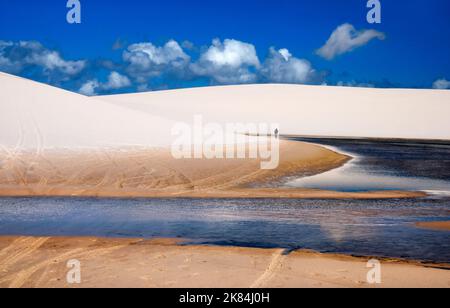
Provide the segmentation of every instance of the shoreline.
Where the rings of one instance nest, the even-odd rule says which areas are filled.
[[[12,157],[0,152],[0,161],[4,166],[0,171],[0,197],[79,197],[116,198],[214,198],[218,199],[231,198],[236,199],[251,198],[260,199],[264,198],[305,199],[381,199],[414,198],[428,196],[423,192],[396,191],[342,192],[296,188],[272,187],[263,187],[291,176],[310,176],[323,173],[346,165],[353,158],[316,144],[294,141],[281,141],[279,167],[274,170],[260,170],[260,160],[240,159],[207,159],[191,160],[185,159],[177,160],[172,157],[169,150],[157,149],[122,151],[63,152],[59,151],[37,155],[23,152]]]
[[[425,192],[402,191],[383,191],[361,192],[342,192],[307,189],[281,189],[270,188],[266,189],[239,189],[223,191],[224,190],[201,192],[203,191],[193,192],[172,193],[156,192],[140,192],[118,193],[110,192],[106,191],[101,193],[86,191],[75,194],[71,194],[71,192],[62,190],[52,194],[30,192],[25,189],[9,189],[4,193],[0,188],[0,198],[28,198],[35,197],[48,198],[57,197],[76,198],[123,199],[223,199],[294,199],[317,200],[364,200],[407,199],[420,198],[428,196]]]
[[[25,237],[1,236],[0,241],[0,287],[104,287],[109,288],[124,287],[219,288],[341,287],[435,287],[446,288],[450,287],[450,264],[429,264],[413,261],[384,258],[378,258],[382,267],[382,285],[371,285],[367,283],[366,276],[369,270],[366,263],[372,257],[358,257],[336,254],[326,254],[305,250],[300,250],[285,254],[283,249],[269,249],[215,246],[183,246],[181,239],[134,239],[79,237]],[[67,271],[66,261],[76,259],[80,261],[82,272],[82,283],[78,285],[68,285],[65,279]]]

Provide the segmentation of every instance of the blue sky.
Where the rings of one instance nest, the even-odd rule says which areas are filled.
[[[230,0],[226,1],[180,0],[151,1],[141,0],[114,1],[100,0],[81,0],[82,24],[69,24],[66,20],[66,0],[16,1],[0,0],[0,70],[45,82],[71,90],[91,94],[117,93],[221,84],[264,83],[268,82],[412,88],[450,87],[450,0],[382,0],[382,24],[369,24],[366,19],[366,0],[276,0]],[[340,44],[322,49],[333,33]],[[355,40],[345,42],[347,33]]]

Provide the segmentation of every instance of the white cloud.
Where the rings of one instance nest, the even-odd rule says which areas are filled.
[[[145,91],[183,85],[186,81],[208,81],[213,84],[228,84],[265,83],[320,84],[325,81],[325,72],[316,71],[309,61],[296,57],[287,49],[270,49],[267,57],[261,63],[254,45],[234,39],[226,39],[222,41],[215,39],[210,46],[200,48],[186,40],[181,45],[173,39],[160,47],[149,42],[139,43],[128,46],[122,55],[122,62],[115,62],[107,60],[91,62],[89,66],[86,60],[73,61],[65,59],[58,51],[46,48],[41,43],[33,41],[9,42],[0,40],[0,71],[26,76],[36,80],[45,81],[59,86],[66,85],[70,88],[81,79],[80,73],[87,70],[92,77],[76,90],[82,94],[91,96],[129,87],[141,91]],[[326,44],[318,52],[321,56],[330,59],[363,45],[375,38],[383,39],[385,34],[372,30],[357,31],[351,24],[343,24],[335,30]],[[450,89],[450,81],[441,79],[434,82],[433,89]],[[360,86],[373,87],[373,84],[363,84],[352,81],[347,81],[336,84],[342,86]],[[101,70],[112,72],[104,79],[98,76]],[[191,56],[195,57],[196,61],[192,61]],[[85,76],[82,80],[88,80]]]
[[[331,36],[324,46],[320,48],[317,52],[317,54],[326,59],[331,60],[337,56],[351,51],[357,48],[365,45],[372,40],[378,38],[376,39],[385,40],[385,34],[374,30],[365,30],[357,31],[353,25],[347,23],[338,27],[331,35]]]
[[[88,81],[82,85],[78,92],[81,94],[88,96],[93,96],[97,94],[97,89],[98,89],[100,85],[98,81],[96,80],[90,80]]]
[[[119,89],[127,87],[131,85],[131,82],[127,76],[122,75],[117,72],[113,72],[109,75],[107,83],[103,85],[103,88],[108,89]]]
[[[149,42],[130,45],[127,50],[123,52],[123,59],[128,65],[127,71],[132,76],[138,79],[140,83],[145,83],[147,78],[151,77],[158,76],[165,72],[178,72],[183,70],[190,62],[190,57],[185,53],[180,45],[176,41],[172,40],[161,47],[156,46]]]
[[[138,88],[147,89],[149,78],[156,77],[168,72],[174,72],[183,73],[182,77],[192,78],[203,77],[209,78],[215,84],[238,84],[253,83],[261,81],[283,83],[306,83],[312,80],[315,72],[310,63],[306,60],[296,58],[286,49],[276,50],[272,48],[267,59],[261,64],[254,45],[233,39],[226,39],[222,41],[216,39],[199,55],[197,62],[191,63],[191,59],[177,42],[171,41],[163,47],[157,47],[151,43],[143,43],[131,45],[123,56],[125,61],[129,63],[127,71],[139,84]]]
[[[99,90],[104,91],[115,90],[125,88],[131,86],[131,82],[127,76],[122,75],[117,72],[111,72],[108,78],[107,82],[103,83],[100,82],[96,79],[88,81],[82,85],[78,92],[81,94],[88,96],[92,96],[97,95]]]
[[[21,68],[22,70],[22,65],[14,63],[13,62],[8,56],[7,53],[7,48],[12,47],[14,44],[12,42],[0,41],[0,70],[7,72],[14,73],[20,72]]]
[[[217,67],[229,66],[231,67],[238,68],[244,65],[255,66],[259,66],[259,60],[256,54],[256,49],[252,44],[246,43],[239,41],[230,39],[226,39],[223,43],[219,40],[215,39],[212,44],[209,48],[201,57],[201,61],[208,62]]]
[[[19,46],[31,52],[23,59],[27,64],[36,65],[43,67],[48,70],[58,70],[65,74],[70,75],[75,75],[79,73],[85,66],[85,61],[67,61],[61,58],[60,54],[58,52],[46,49],[39,43],[33,42],[20,42]]]
[[[142,43],[134,44],[128,47],[128,50],[124,52],[124,59],[129,62],[147,65],[158,65],[167,64],[181,60],[185,61],[189,60],[189,56],[185,54],[179,44],[175,41],[171,40],[162,47],[155,46],[151,43]]]
[[[16,65],[9,59],[0,54],[0,70],[3,71],[11,73],[18,73],[20,72],[22,68],[20,65]]]
[[[288,49],[280,49],[278,52],[283,58],[285,61],[289,61],[289,60],[292,56],[292,55],[289,51]]]
[[[13,73],[19,73],[25,69],[31,67],[38,67],[42,69],[44,73],[48,75],[53,74],[62,74],[61,78],[65,78],[79,74],[86,66],[86,61],[71,61],[63,59],[60,54],[56,51],[48,49],[38,42],[34,41],[6,42],[0,40],[0,70]]]
[[[274,48],[271,48],[268,56],[260,72],[264,79],[270,82],[283,83],[289,83],[302,84],[311,81],[315,72],[310,63],[306,60],[296,58],[286,49],[275,50]]]
[[[255,47],[251,44],[231,39],[227,39],[222,42],[216,38],[212,44],[205,52],[201,54],[200,59],[195,63],[190,66],[191,71],[198,76],[210,77],[216,82],[223,84],[238,83],[248,83],[256,81],[257,77],[253,71],[260,67],[260,62]]]
[[[436,89],[450,89],[450,81],[448,81],[445,79],[438,79],[440,80],[436,80],[433,84],[433,88]]]
[[[4,50],[8,47],[13,46],[13,43],[11,42],[4,41],[0,40],[0,53],[4,52]]]

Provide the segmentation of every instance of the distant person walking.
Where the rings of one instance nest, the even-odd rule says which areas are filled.
[[[279,138],[279,131],[277,127],[274,132],[276,140],[277,139]]]

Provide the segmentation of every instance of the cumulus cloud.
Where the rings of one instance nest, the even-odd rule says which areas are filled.
[[[13,63],[16,62],[12,60],[9,55],[8,49],[15,45],[11,42],[0,41],[0,70],[5,71],[3,72],[15,73],[19,72],[22,68],[22,67],[23,66],[18,63]]]
[[[256,52],[256,48],[251,44],[231,39],[227,39],[222,42],[216,38],[206,51],[202,53],[198,61],[190,66],[191,71],[198,76],[209,77],[216,82],[221,84],[242,83],[256,82],[257,76],[254,71],[260,67],[260,62]]]
[[[280,49],[270,48],[267,57],[261,61],[253,44],[233,39],[215,40],[209,46],[199,47],[188,41],[182,43],[172,40],[161,46],[148,42],[133,44],[123,49],[121,61],[114,62],[108,59],[84,60],[74,61],[65,59],[58,51],[46,48],[41,43],[33,41],[9,42],[0,40],[0,70],[75,90],[82,94],[90,96],[107,93],[118,92],[114,90],[129,88],[139,92],[165,88],[180,87],[196,82],[218,84],[275,83],[310,84],[322,84],[325,80],[325,72],[316,71],[309,61],[295,56],[286,48]],[[375,37],[384,38],[383,34],[370,30],[357,32],[351,25],[346,24],[339,27],[332,35],[326,46],[321,48],[320,53],[327,58],[332,58],[366,43]],[[434,83],[434,88],[449,88],[449,81],[442,79]],[[354,82],[344,82],[338,85],[349,86],[374,86],[367,84],[358,84]],[[105,71],[110,73],[105,77],[101,77]]]
[[[123,55],[123,59],[128,64],[126,72],[138,82],[138,89],[148,89],[148,83],[152,78],[177,72],[180,79],[208,78],[214,84],[240,84],[262,82],[293,83],[306,83],[312,80],[315,72],[310,63],[306,60],[296,58],[286,49],[275,50],[271,48],[265,62],[261,64],[254,45],[234,39],[226,39],[222,41],[215,38],[210,46],[205,47],[195,62],[191,62],[191,57],[187,55],[182,46],[187,47],[193,45],[184,43],[181,45],[172,40],[160,48],[149,42],[130,45]]]
[[[317,54],[322,57],[328,60],[332,60],[337,56],[351,51],[357,48],[365,45],[369,42],[374,39],[385,40],[385,34],[374,30],[365,30],[357,31],[353,25],[347,23],[338,27],[331,35],[329,39],[324,46],[317,50]]]
[[[449,81],[445,79],[437,79],[433,84],[433,88],[436,89],[450,89],[450,81]]]
[[[185,53],[177,41],[171,40],[163,46],[156,46],[149,42],[130,45],[123,53],[123,59],[127,64],[127,72],[141,83],[145,83],[148,78],[159,76],[164,73],[171,72],[179,73],[186,68],[190,61],[190,56]]]
[[[59,52],[45,48],[41,43],[34,41],[30,41],[10,42],[0,41],[0,70],[11,73],[20,73],[29,68],[39,68],[44,75],[57,75],[62,79],[71,77],[80,73],[86,66],[86,61],[82,60],[76,61],[70,61],[62,58]]]
[[[117,72],[111,72],[108,77],[107,81],[103,83],[100,82],[96,79],[85,82],[81,87],[78,92],[81,94],[88,96],[92,96],[97,95],[99,91],[107,91],[120,89],[128,87],[132,84],[129,78]]]
[[[269,55],[260,71],[261,75],[266,81],[280,83],[291,83],[300,84],[310,82],[315,72],[310,63],[305,60],[296,58],[292,56],[288,49],[284,49],[276,50],[272,47],[269,52]]]
[[[272,48],[266,60],[261,64],[254,45],[234,39],[226,39],[222,41],[215,38],[210,46],[203,48],[196,61],[191,61],[191,57],[187,54],[183,48],[189,49],[194,45],[190,42],[181,44],[172,40],[163,46],[159,47],[149,42],[130,45],[123,54],[123,59],[127,65],[126,72],[138,83],[137,87],[139,90],[148,89],[149,82],[155,78],[176,73],[177,80],[185,80],[199,78],[208,78],[212,84],[240,84],[262,82],[293,83],[305,83],[311,81],[315,72],[311,65],[308,61],[294,57],[287,49],[276,50]]]
[[[122,75],[117,72],[113,72],[109,75],[107,83],[102,86],[107,89],[119,89],[127,87],[131,85],[131,82],[127,76]]]
[[[99,88],[100,84],[97,80],[90,80],[88,81],[82,85],[78,92],[81,94],[88,96],[93,96],[97,94],[97,88]]]

